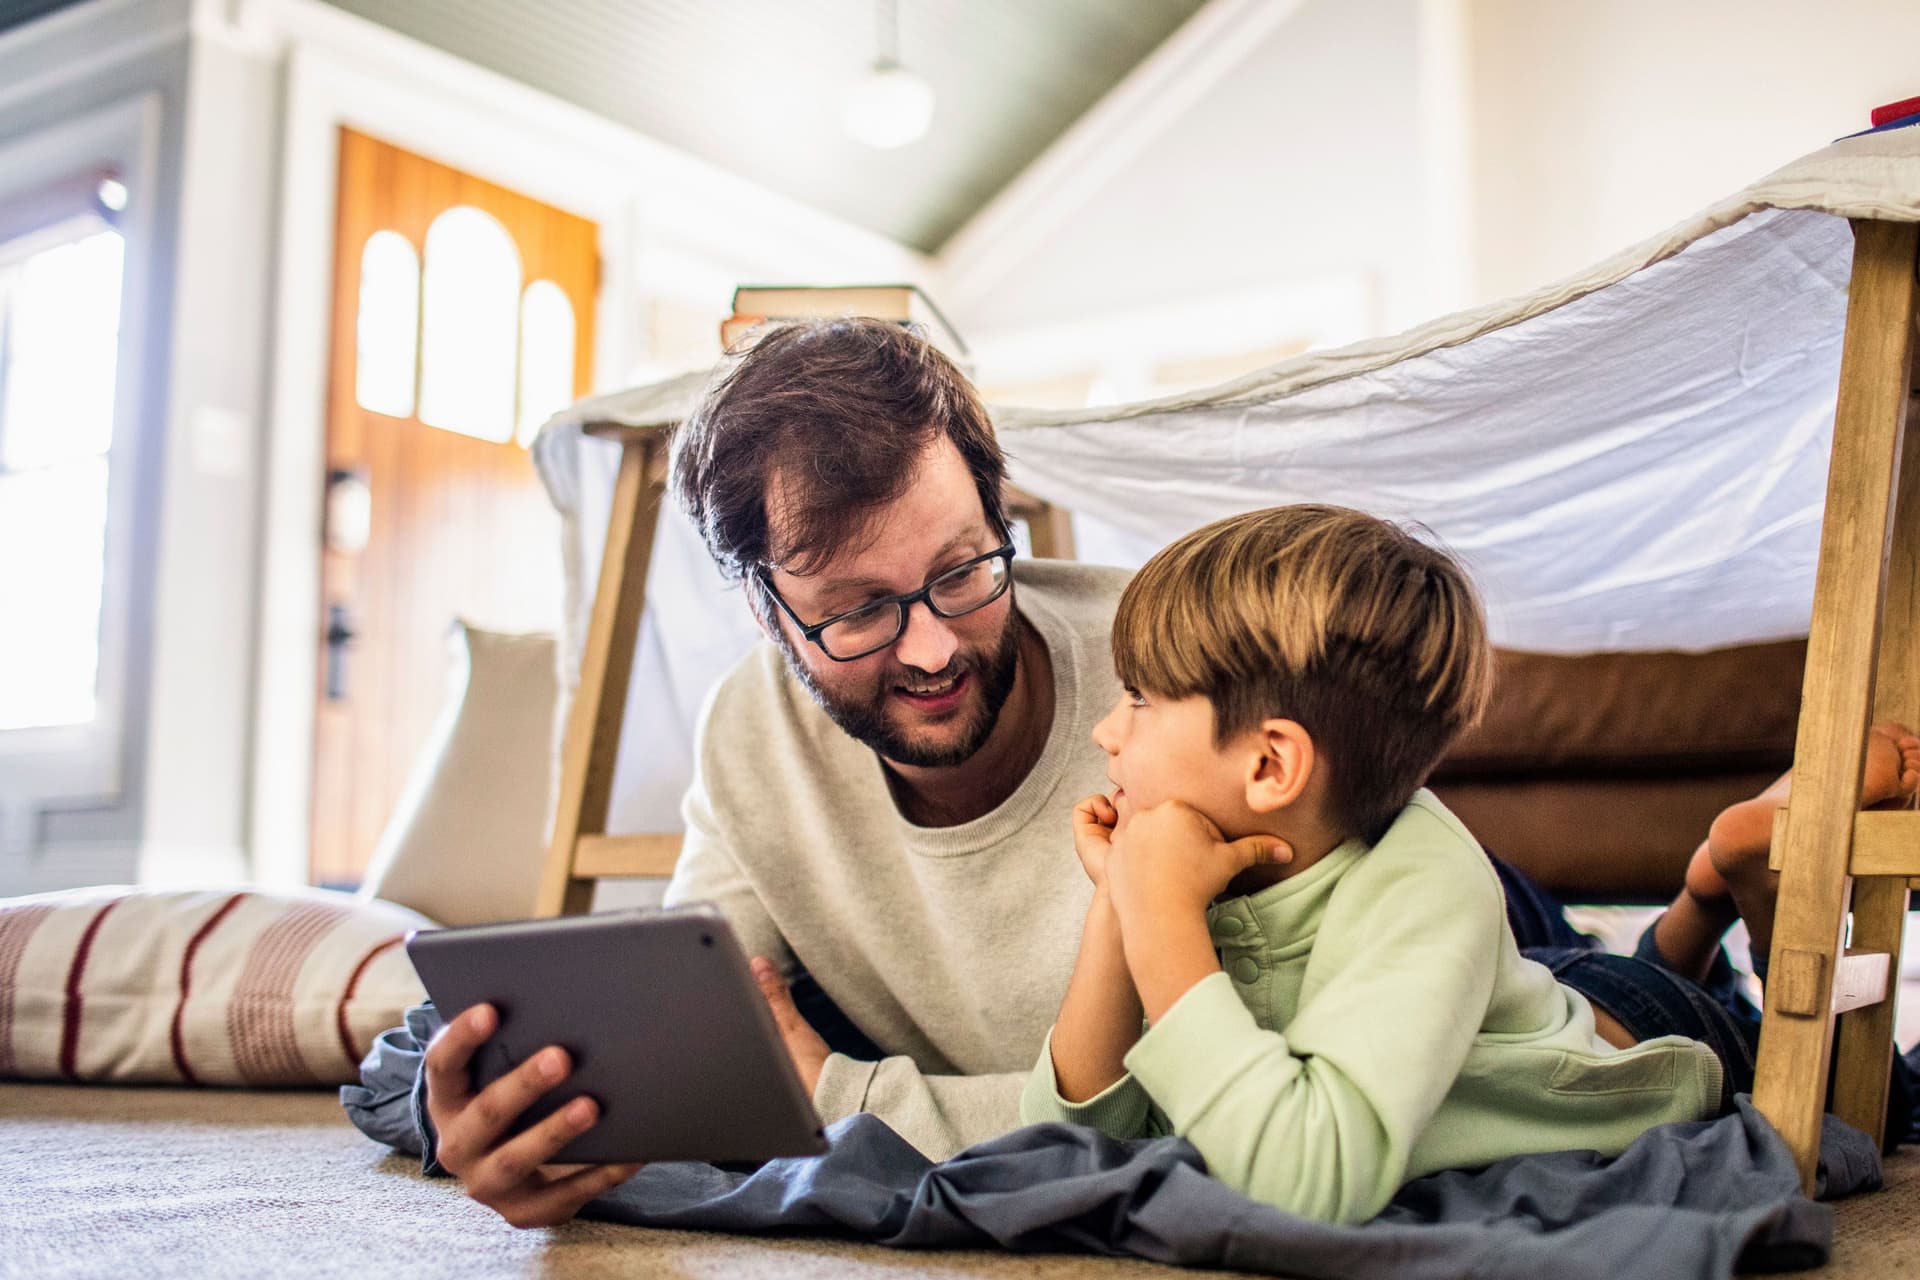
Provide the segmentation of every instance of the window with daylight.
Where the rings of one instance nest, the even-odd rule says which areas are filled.
[[[421,315],[419,417],[424,424],[496,442],[512,441],[516,424],[516,368],[520,318],[521,262],[511,235],[496,218],[472,206],[456,206],[439,215],[428,229],[424,246]]]
[[[0,702],[0,731],[87,724],[96,717],[108,507],[108,453],[112,442],[123,273],[123,237],[110,220],[126,192],[110,179],[100,182],[97,208],[0,240],[0,549]]]
[[[420,302],[420,263],[411,242],[395,231],[376,231],[363,247],[356,324],[356,399],[361,407],[383,415],[405,418],[414,413]]]
[[[543,422],[574,401],[575,321],[572,304],[560,286],[551,280],[537,280],[527,287],[521,303],[520,334],[520,380],[518,442],[529,446]]]

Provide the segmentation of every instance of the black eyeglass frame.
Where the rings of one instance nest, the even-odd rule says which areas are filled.
[[[837,662],[855,661],[891,647],[906,631],[909,611],[914,603],[923,603],[934,616],[944,619],[958,618],[986,607],[1007,594],[1013,583],[1012,562],[1018,552],[1010,539],[999,547],[941,572],[916,591],[875,599],[811,625],[803,622],[774,586],[766,567],[757,570],[760,583],[805,639],[815,645],[830,659]],[[857,654],[841,657],[828,650],[820,638],[823,632],[834,624],[887,605],[897,606],[898,627],[889,639]],[[946,612],[933,602],[931,594],[942,581],[994,558],[1004,558],[1007,562],[1005,575],[999,587],[985,599],[959,612]]]

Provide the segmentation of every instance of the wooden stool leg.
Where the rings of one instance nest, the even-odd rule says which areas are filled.
[[[1851,885],[1848,869],[1860,792],[1864,737],[1872,701],[1896,471],[1907,403],[1920,226],[1872,221],[1856,223],[1856,247],[1839,384],[1832,456],[1795,761],[1795,775],[1780,855],[1782,868],[1754,1100],[1794,1151],[1805,1188],[1813,1189],[1833,1030],[1832,997]]]
[[[664,487],[654,465],[664,445],[652,436],[625,441],[579,679],[571,704],[562,752],[559,791],[551,843],[544,864],[535,911],[538,916],[585,913],[591,907],[593,881],[574,874],[579,838],[604,833],[645,594],[648,564]]]
[[[1909,896],[1907,878],[1878,876],[1857,881],[1854,887],[1852,949],[1889,954],[1889,996],[1881,1002],[1842,1015],[1833,1094],[1836,1115],[1882,1142],[1897,1008],[1897,988]],[[1913,415],[1910,400],[1895,503],[1893,536],[1889,552],[1876,682],[1875,718],[1920,728],[1920,418]]]

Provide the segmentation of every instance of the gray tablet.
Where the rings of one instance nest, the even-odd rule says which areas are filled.
[[[640,910],[417,932],[407,938],[408,954],[440,1013],[449,1021],[476,1003],[492,1003],[501,1018],[497,1031],[476,1053],[470,1070],[478,1090],[549,1044],[562,1045],[573,1058],[573,1074],[522,1113],[517,1129],[536,1123],[579,1094],[592,1095],[602,1111],[598,1123],[555,1156],[556,1163],[696,1160],[721,1163],[820,1153],[827,1148],[818,1120],[732,930],[717,910],[699,907]]]

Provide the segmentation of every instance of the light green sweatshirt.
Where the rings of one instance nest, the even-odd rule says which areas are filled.
[[[1437,799],[1423,789],[1374,847],[1350,840],[1306,870],[1257,893],[1215,904],[1207,915],[1224,970],[1197,983],[1125,1055],[1126,1075],[1096,1097],[1076,1105],[1059,1097],[1047,1045],[1021,1097],[1021,1120],[1082,1122],[1120,1138],[1179,1133],[1201,1151],[1212,1174],[1253,1198],[1313,1219],[1351,1223],[1375,1216],[1405,1181],[1442,1169],[1480,1166],[1511,1155],[1570,1148],[1615,1154],[1655,1123],[1710,1117],[1719,1107],[1723,1068],[1706,1045],[1675,1035],[1616,1050],[1597,1037],[1591,1005],[1516,948],[1496,874],[1471,835]]]

